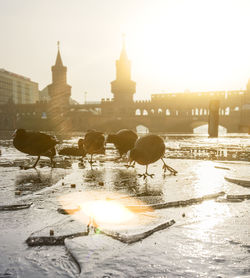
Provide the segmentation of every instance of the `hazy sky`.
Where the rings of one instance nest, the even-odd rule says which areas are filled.
[[[148,99],[152,93],[183,91],[187,89],[195,91],[234,89],[245,89],[247,81],[250,77],[250,0],[72,0],[0,0],[0,32],[1,36],[0,53],[0,67],[13,72],[24,75],[39,83],[40,90],[51,83],[51,67],[55,61],[57,50],[57,41],[61,41],[61,53],[64,65],[68,66],[68,82],[72,87],[72,97],[81,102],[84,100],[84,92],[87,91],[87,100],[98,100],[102,98],[111,97],[110,88],[110,82],[115,79],[115,61],[120,55],[122,39],[122,33],[126,33],[127,52],[132,64],[132,79],[137,82],[136,99]]]

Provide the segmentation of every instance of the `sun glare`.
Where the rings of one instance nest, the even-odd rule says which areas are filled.
[[[108,227],[106,228],[114,227],[118,228],[119,227],[133,228],[152,221],[152,213],[154,213],[153,209],[149,207],[145,208],[143,214],[138,213],[137,206],[141,207],[145,204],[139,200],[123,194],[119,194],[114,192],[104,191],[87,191],[83,192],[71,193],[60,197],[59,200],[64,210],[78,221],[83,223],[86,225],[91,222],[95,223],[99,227]],[[150,215],[146,214],[149,213]]]
[[[123,205],[117,201],[113,201],[97,200],[98,201],[94,201],[86,202],[81,205],[81,209],[83,213],[92,218],[97,222],[99,223],[112,224],[120,224],[128,221],[135,217],[135,214],[129,210]]]
[[[228,0],[214,1],[189,0],[191,1],[175,0],[177,1],[157,1],[157,5],[153,4],[142,10],[140,15],[136,18],[136,22],[133,21],[123,28],[127,35],[128,53],[130,58],[133,62],[133,69],[136,74],[150,77],[161,89],[165,89],[178,88],[182,91],[186,89],[195,90],[228,89],[224,84],[228,84],[237,67],[245,67],[246,53],[250,53],[246,48],[248,44],[246,42],[247,33],[246,29],[248,25],[246,12],[242,1],[232,1]],[[242,78],[239,72],[236,72],[236,77]]]

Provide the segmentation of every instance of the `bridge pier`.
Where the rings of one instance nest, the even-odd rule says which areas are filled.
[[[219,118],[219,104],[220,104],[219,100],[211,100],[209,104],[209,116],[208,127],[208,131],[209,137],[218,137]]]

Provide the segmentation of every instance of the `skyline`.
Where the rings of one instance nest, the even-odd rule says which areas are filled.
[[[87,101],[98,100],[112,97],[110,82],[115,80],[115,61],[119,58],[122,45],[122,33],[126,33],[126,47],[128,56],[132,64],[132,78],[136,83],[136,90],[135,99],[149,99],[151,94],[166,92],[200,91],[217,90],[244,89],[250,76],[250,39],[248,33],[250,6],[250,2],[245,0],[219,1],[199,1],[195,0],[187,1],[180,0],[174,1],[119,1],[111,0],[103,2],[97,1],[75,1],[70,3],[64,0],[51,2],[47,0],[37,1],[26,0],[24,5],[16,0],[5,1],[0,0],[0,28],[3,42],[0,54],[1,68],[26,76],[39,83],[40,91],[51,83],[51,67],[55,62],[57,51],[57,41],[60,41],[60,47],[63,63],[68,69],[68,84],[72,86],[72,98],[82,103],[84,99],[84,91],[88,92]]]

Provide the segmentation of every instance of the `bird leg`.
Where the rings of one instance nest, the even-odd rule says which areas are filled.
[[[91,154],[91,159],[87,162],[89,162],[91,166],[91,170],[93,165],[96,161],[93,161],[92,156],[93,158],[93,154]]]
[[[35,168],[40,158],[40,157],[39,155],[33,166],[21,166],[20,168],[24,170]]]
[[[166,170],[169,170],[171,174],[176,175],[178,172],[174,169],[166,164],[164,160],[163,159],[163,158],[160,159],[163,161],[163,165],[162,169],[163,169],[165,174]]]
[[[139,177],[143,177],[143,179],[146,179],[147,177],[148,176],[152,178],[154,177],[154,174],[150,174],[147,172],[148,168],[148,165],[146,165],[146,172],[143,174],[138,174]]]
[[[40,158],[40,157],[39,155],[36,161],[32,167],[30,168],[35,168]]]
[[[50,158],[51,164],[51,168],[54,168],[55,167],[55,163],[52,156]]]

